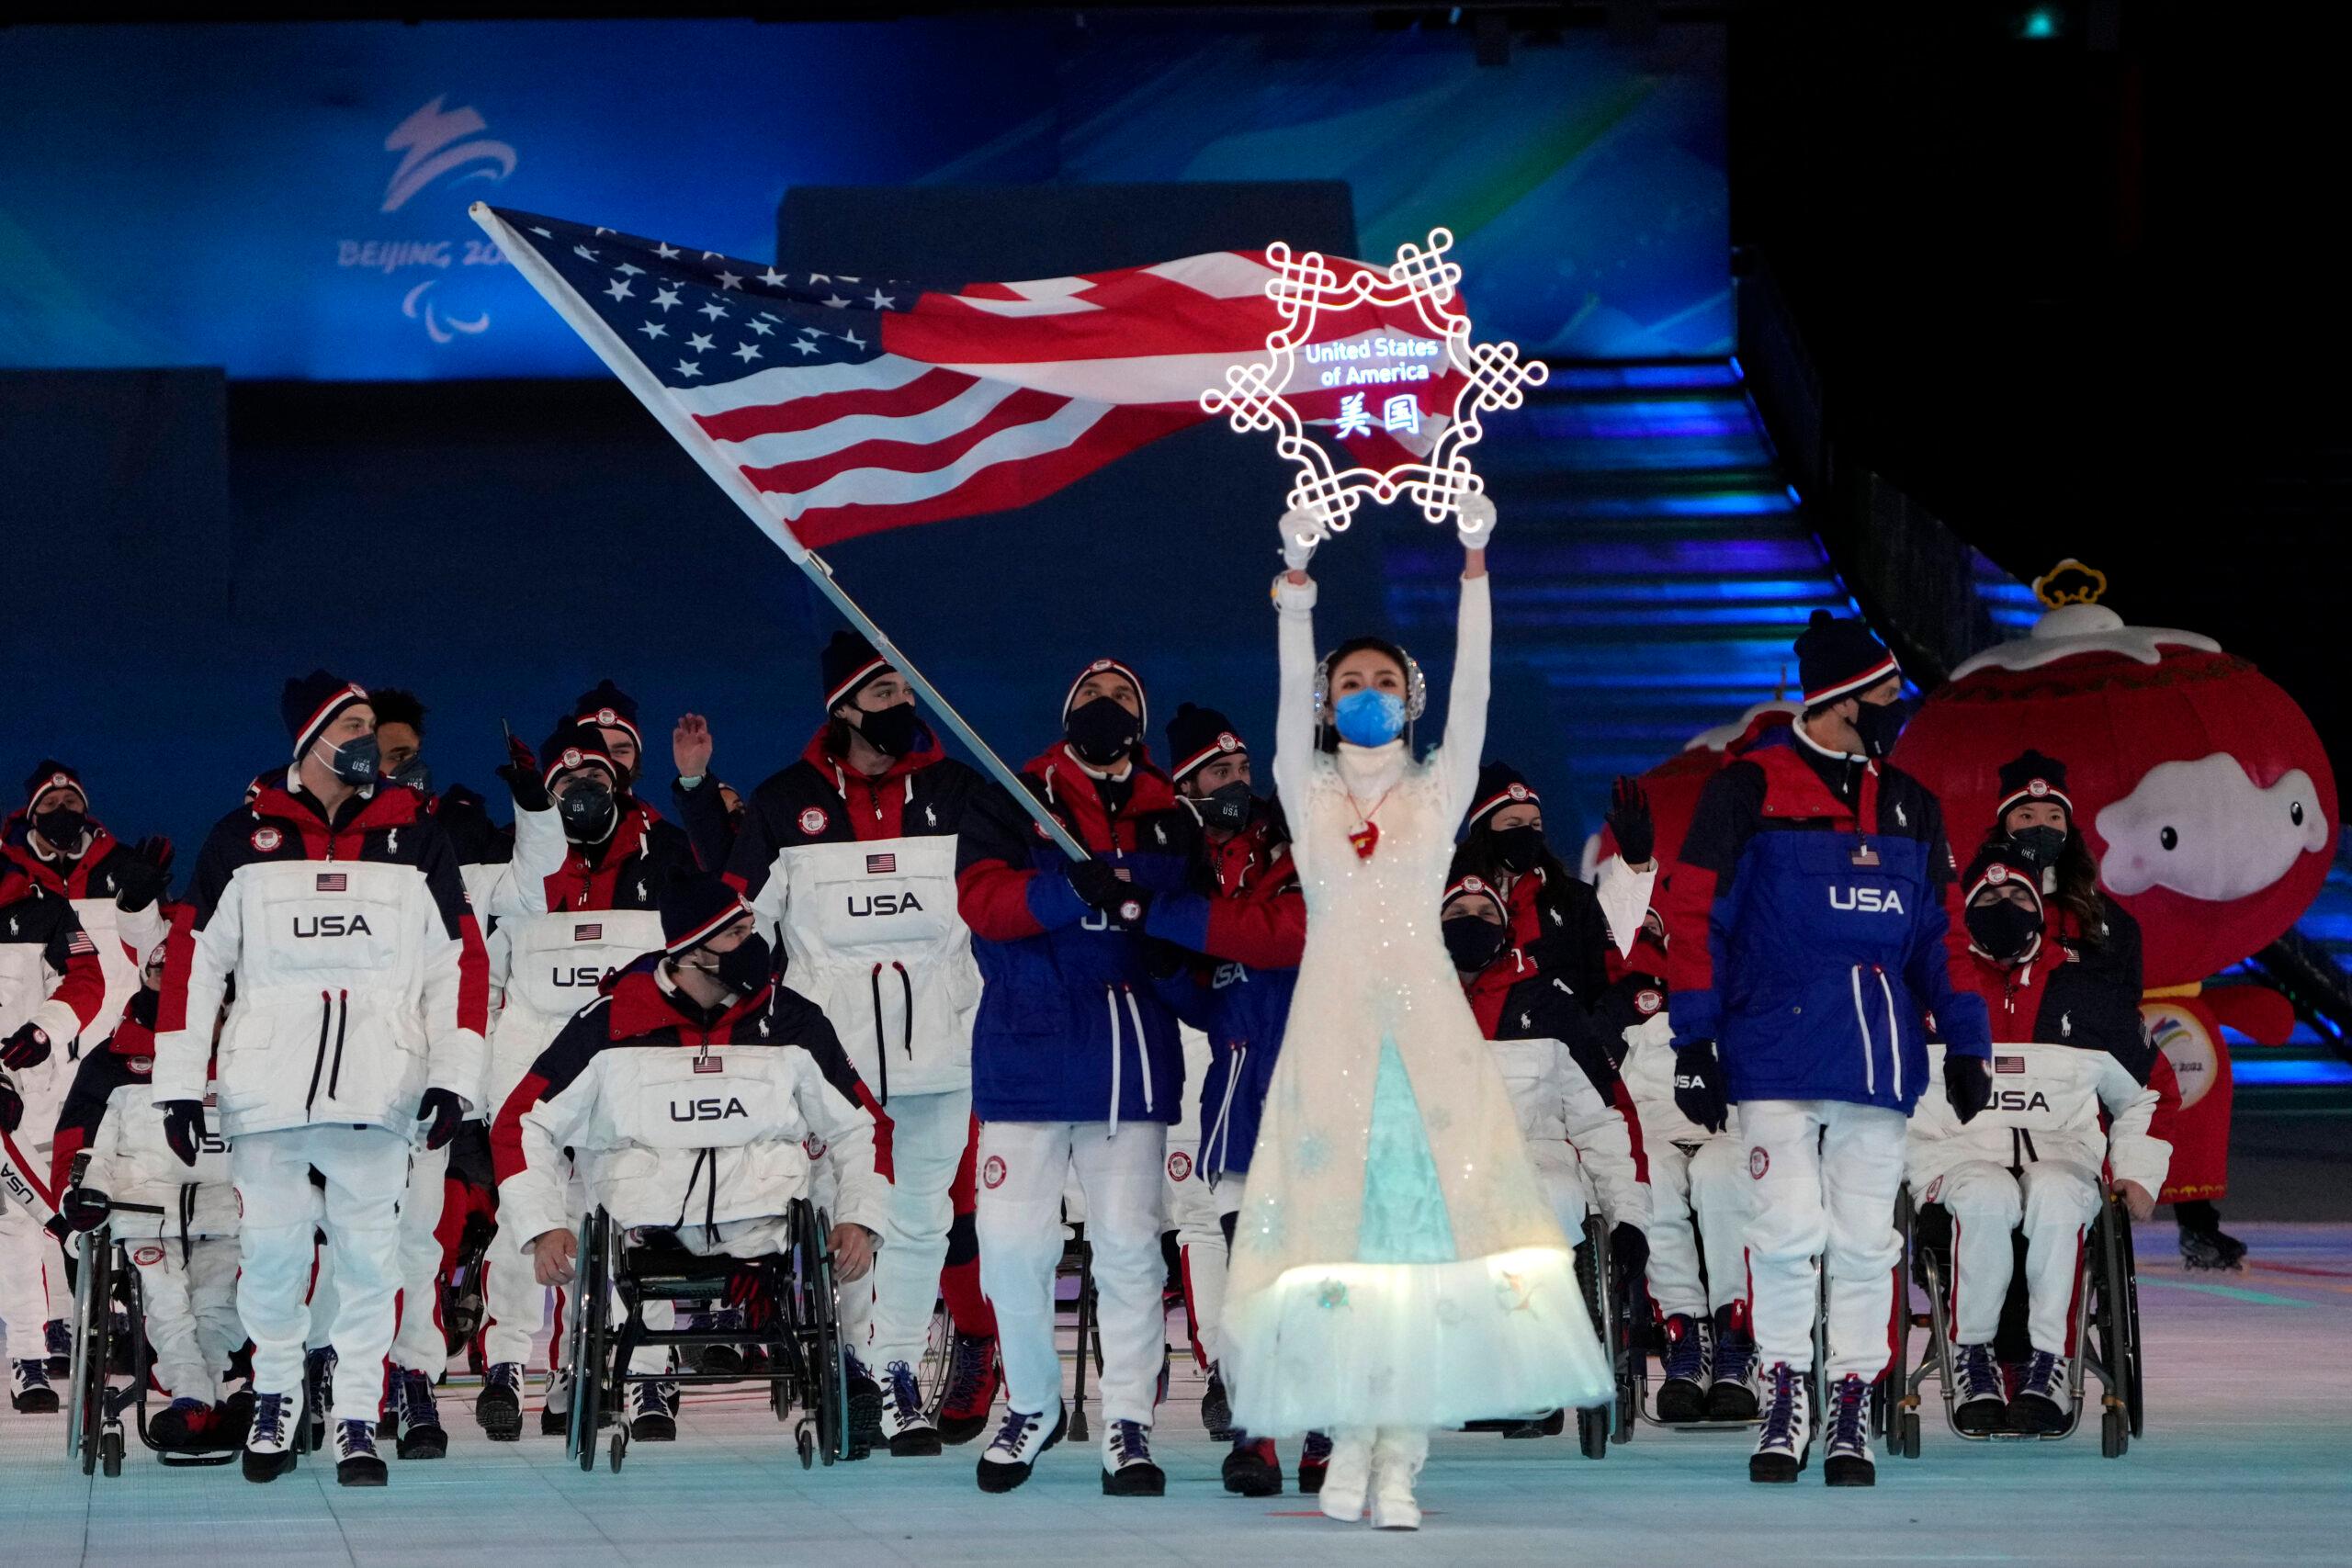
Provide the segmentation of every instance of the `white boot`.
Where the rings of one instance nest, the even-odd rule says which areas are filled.
[[[1320,1510],[1333,1519],[1352,1523],[1363,1517],[1370,1481],[1373,1438],[1368,1431],[1335,1436],[1318,1500]]]
[[[1370,1491],[1370,1521],[1374,1529],[1387,1530],[1417,1530],[1422,1517],[1412,1490],[1429,1449],[1426,1433],[1383,1430],[1374,1450]]]

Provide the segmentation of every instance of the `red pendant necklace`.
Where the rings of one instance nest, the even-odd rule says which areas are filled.
[[[1374,818],[1396,787],[1393,783],[1368,812],[1357,802],[1351,791],[1348,792],[1349,803],[1359,818],[1361,826],[1346,834],[1359,859],[1368,861],[1374,854],[1380,837],[1380,829]]]

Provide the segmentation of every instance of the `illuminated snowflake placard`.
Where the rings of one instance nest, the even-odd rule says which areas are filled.
[[[1200,406],[1240,433],[1273,430],[1279,454],[1298,466],[1287,500],[1292,512],[1314,517],[1326,534],[1345,530],[1365,500],[1385,504],[1404,496],[1433,525],[1447,522],[1485,485],[1470,465],[1469,451],[1483,436],[1482,414],[1521,406],[1526,388],[1542,384],[1549,372],[1541,361],[1522,360],[1513,343],[1473,344],[1470,320],[1455,305],[1462,267],[1446,256],[1454,236],[1442,228],[1430,231],[1426,247],[1405,243],[1386,271],[1349,262],[1345,276],[1317,251],[1295,254],[1279,241],[1266,254],[1274,274],[1264,288],[1281,319],[1267,339],[1265,358],[1227,367],[1225,387],[1203,392]],[[1352,333],[1340,331],[1351,314],[1387,324]],[[1324,429],[1343,450],[1338,461],[1319,435]],[[1433,408],[1423,391],[1452,392]],[[1365,462],[1365,450],[1388,461]]]

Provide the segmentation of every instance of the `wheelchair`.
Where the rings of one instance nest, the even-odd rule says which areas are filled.
[[[1640,1359],[1632,1330],[1640,1282],[1619,1280],[1611,1248],[1610,1227],[1594,1202],[1589,1202],[1575,1256],[1575,1269],[1589,1319],[1611,1363],[1613,1393],[1608,1403],[1574,1411],[1579,1453],[1590,1460],[1604,1459],[1610,1443],[1630,1441],[1640,1405]],[[1564,1434],[1568,1413],[1556,1410],[1540,1416],[1476,1420],[1464,1424],[1465,1432],[1499,1433],[1508,1439],[1523,1439]]]
[[[570,1347],[574,1374],[566,1453],[586,1472],[594,1470],[599,1430],[614,1427],[607,1451],[611,1471],[620,1471],[628,1447],[628,1424],[623,1408],[628,1384],[653,1382],[690,1386],[765,1382],[777,1420],[793,1421],[795,1448],[803,1469],[854,1458],[837,1292],[827,1240],[831,1227],[825,1213],[805,1199],[792,1200],[785,1250],[775,1258],[739,1260],[727,1256],[700,1257],[643,1241],[643,1231],[617,1225],[599,1205],[581,1224]],[[643,1320],[647,1303],[672,1302],[716,1306],[745,1263],[769,1267],[773,1310],[763,1329],[657,1330]],[[635,1351],[647,1346],[699,1347],[718,1345],[766,1351],[766,1366],[756,1374],[671,1371],[639,1374],[629,1365]]]
[[[238,1460],[243,1440],[211,1451],[165,1449],[150,1433],[147,1407],[152,1356],[145,1336],[145,1313],[140,1274],[126,1254],[130,1243],[114,1239],[110,1221],[85,1233],[75,1286],[74,1318],[67,1408],[66,1452],[85,1476],[100,1472],[109,1480],[120,1477],[126,1451],[125,1414],[141,1442],[170,1468],[199,1468],[229,1464]],[[127,1384],[116,1388],[109,1376],[110,1366],[126,1361],[131,1371]],[[162,1215],[159,1206],[117,1203],[113,1211]],[[126,1323],[119,1340],[114,1318],[119,1310]],[[82,1173],[77,1167],[74,1184],[79,1185]]]
[[[2102,1178],[2099,1210],[2082,1250],[2076,1279],[2072,1337],[2075,1349],[2067,1371],[2068,1414],[2059,1430],[2037,1433],[1970,1433],[1960,1430],[1951,1357],[1950,1284],[1952,1267],[1948,1224],[1939,1206],[1917,1207],[1907,1184],[1899,1198],[1896,1221],[1913,1272],[1928,1299],[1928,1314],[1909,1312],[1906,1287],[1900,1280],[1894,1360],[1883,1387],[1902,1390],[1884,1434],[1891,1455],[1917,1460],[1921,1450],[1921,1389],[1930,1376],[1939,1382],[1948,1427],[1962,1440],[1985,1442],[2059,1440],[2073,1435],[2085,1413],[2086,1373],[2098,1381],[2102,1458],[2120,1459],[2143,1429],[2143,1364],[2136,1289],[2136,1267],[2129,1213]],[[2010,1300],[2004,1305],[2001,1343],[2021,1344],[2025,1278],[2021,1267],[2012,1276]],[[1930,1332],[1928,1348],[1916,1371],[1905,1371],[1909,1329],[1925,1326]]]

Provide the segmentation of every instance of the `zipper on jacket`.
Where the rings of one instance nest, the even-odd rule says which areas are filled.
[[[1860,1032],[1865,1076],[1866,1093],[1875,1095],[1875,1070],[1871,1032],[1862,1001],[1860,985],[1860,964],[1849,966],[1849,980],[1854,1009]]]
[[[903,1050],[910,1062],[913,1061],[912,1038],[912,1015],[913,1002],[910,979],[903,964],[893,959],[891,966],[898,974],[901,981],[904,1002],[902,1042]]]
[[[348,993],[346,988],[338,992],[337,1023],[333,1062],[329,1076],[328,1093],[331,1100],[338,1098],[340,1067],[343,1058],[348,1018]]]
[[[1902,1059],[1896,1012],[1890,987],[1882,966],[1873,964],[1873,971],[1883,993],[1889,1024],[1889,1047],[1894,1094],[1899,1100],[1903,1095]]]
[[[325,1063],[328,1031],[333,1009],[331,994],[322,989],[322,1014],[312,1077],[305,1102],[306,1119],[310,1114],[318,1091]]]
[[[877,962],[873,964],[869,976],[879,1078],[878,1098],[880,1103],[887,1106],[888,1098],[888,1061],[880,997],[879,976],[882,965]]]

